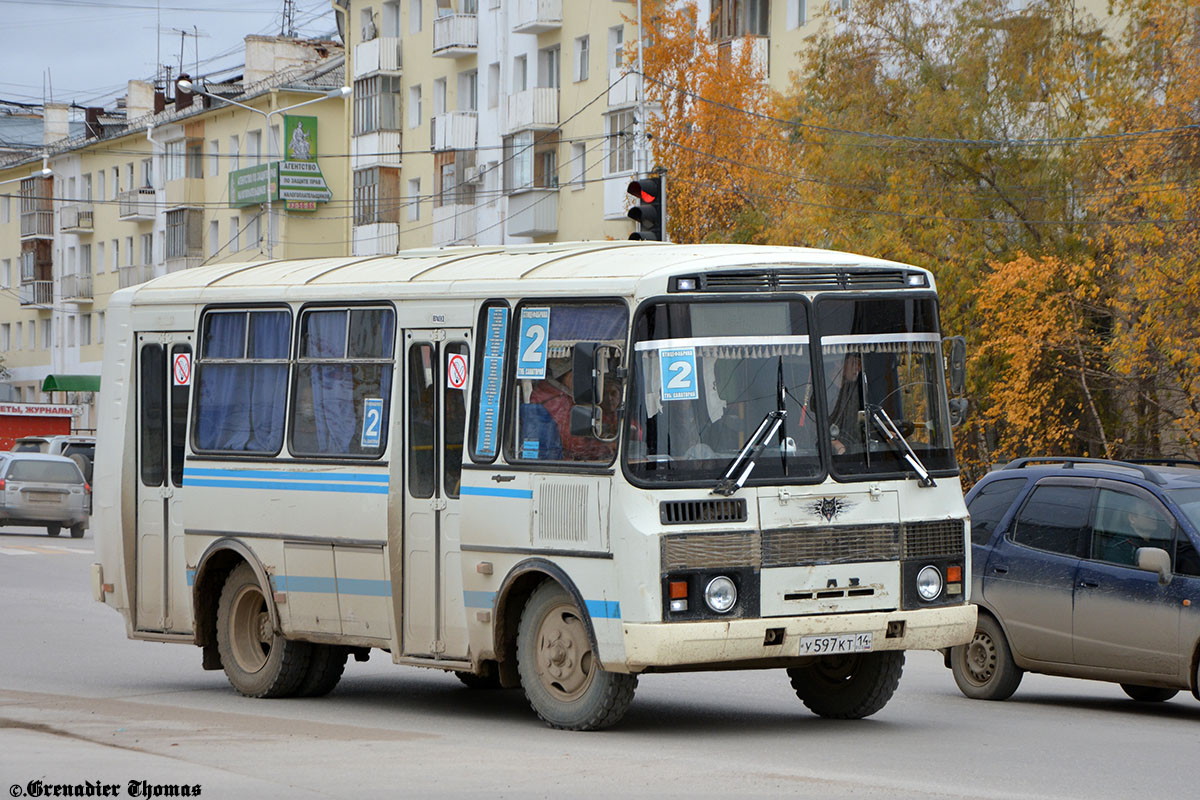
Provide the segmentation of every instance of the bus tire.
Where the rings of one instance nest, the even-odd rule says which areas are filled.
[[[307,673],[293,695],[299,697],[319,697],[327,695],[335,688],[343,674],[349,653],[345,647],[335,645],[313,644],[310,648],[310,658]]]
[[[585,619],[567,592],[555,582],[547,581],[537,588],[530,597],[522,613],[518,630],[517,651],[518,669],[527,699],[539,718],[552,728],[571,730],[598,730],[618,723],[630,706],[637,683],[637,675],[608,672],[601,668],[592,650]]]
[[[964,695],[973,699],[1000,701],[1007,699],[1016,691],[1024,673],[1014,662],[1009,644],[999,624],[991,616],[980,613],[972,642],[951,648],[950,655],[950,664],[956,684]]]
[[[502,689],[499,673],[492,661],[490,667],[479,673],[460,671],[454,673],[459,680],[468,688],[475,690],[482,690],[486,691]]]
[[[871,715],[882,709],[892,697],[901,677],[905,657],[904,652],[899,650],[868,653],[856,653],[822,657],[812,664],[787,670],[793,688],[799,698],[810,711],[822,717],[837,719],[860,719]]]
[[[288,640],[272,630],[267,597],[249,564],[242,562],[227,577],[219,599],[217,617],[217,641],[223,667],[229,681],[238,692],[249,697],[281,697],[294,694],[306,676],[310,659],[311,647],[308,643]]]

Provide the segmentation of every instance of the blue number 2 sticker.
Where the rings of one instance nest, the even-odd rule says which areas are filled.
[[[659,354],[661,388],[661,400],[666,401],[698,399],[698,384],[696,376],[696,362],[694,348],[660,349]]]
[[[524,308],[521,313],[520,338],[518,348],[517,379],[544,379],[546,375],[546,365],[549,336],[550,308]]]
[[[361,438],[361,447],[366,448],[375,448],[380,445],[383,413],[383,400],[379,398],[364,398],[364,405],[363,422]]]

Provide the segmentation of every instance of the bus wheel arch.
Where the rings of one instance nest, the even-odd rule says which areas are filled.
[[[220,596],[230,573],[242,563],[248,563],[262,586],[271,586],[269,576],[252,551],[241,542],[231,539],[221,539],[212,543],[201,556],[196,570],[192,589],[195,626],[195,643],[202,648],[202,667],[207,670],[218,670],[223,668],[217,644],[217,618]],[[272,601],[268,605],[272,626],[279,631],[279,622],[276,607]]]
[[[517,649],[518,633],[521,616],[529,599],[538,588],[547,581],[557,583],[570,597],[581,611],[587,634],[593,653],[599,653],[598,644],[590,616],[586,612],[586,604],[578,588],[562,568],[545,559],[532,558],[519,563],[508,573],[497,595],[494,611],[493,647],[497,658],[501,685],[505,688],[515,688],[521,685],[517,664]]]

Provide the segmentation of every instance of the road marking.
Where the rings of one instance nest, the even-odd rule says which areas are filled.
[[[13,546],[0,547],[0,554],[5,555],[20,555],[43,554],[61,555],[62,554],[73,554],[94,555],[95,550],[87,550],[49,545],[38,546],[32,545],[11,545]]]

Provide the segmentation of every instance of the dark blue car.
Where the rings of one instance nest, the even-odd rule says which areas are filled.
[[[1131,699],[1164,702],[1183,688],[1199,699],[1197,670],[1200,648],[1200,466],[1184,462],[1139,463],[1069,458],[1019,459],[986,475],[966,496],[972,526],[972,601],[980,606],[977,628],[971,643],[951,649],[946,659],[962,692],[971,698],[1003,700],[1015,692],[1025,671],[1119,683]]]

